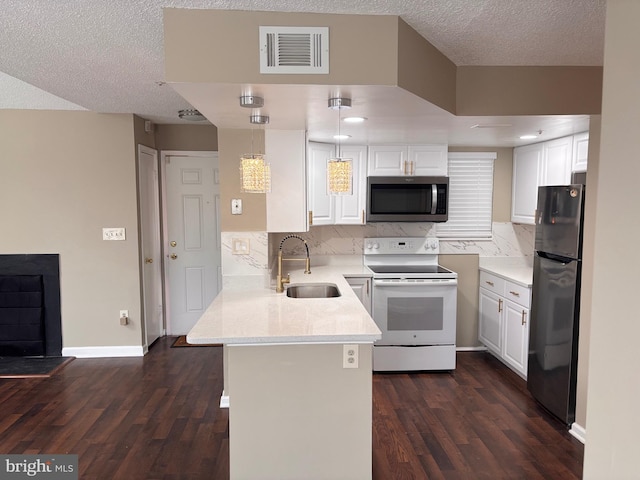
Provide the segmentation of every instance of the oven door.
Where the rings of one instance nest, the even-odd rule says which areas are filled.
[[[374,279],[373,298],[373,318],[382,332],[382,339],[376,342],[376,345],[454,345],[456,337],[456,318],[457,280],[453,279]]]

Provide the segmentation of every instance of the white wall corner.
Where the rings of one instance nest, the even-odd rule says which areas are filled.
[[[99,358],[122,357],[142,357],[145,353],[145,348],[142,346],[93,346],[89,347],[66,347],[62,349],[62,356],[72,356],[78,358]]]
[[[586,429],[583,427],[574,422],[571,426],[569,433],[574,437],[584,444],[586,443]]]

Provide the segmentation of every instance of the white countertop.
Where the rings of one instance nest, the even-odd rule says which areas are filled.
[[[514,261],[514,259],[508,258],[505,259],[499,258],[484,259],[480,258],[479,269],[486,272],[491,273],[505,279],[528,288],[532,286],[533,280],[533,266],[527,261]]]
[[[274,288],[224,288],[208,308],[187,336],[187,342],[194,344],[214,343],[233,344],[314,343],[370,343],[381,338],[381,332],[343,276],[371,276],[370,272],[361,265],[333,265],[316,267],[312,265],[310,275],[304,275],[302,270],[291,270],[291,284],[302,283],[328,282],[336,284],[341,293],[341,297],[308,299],[287,297],[285,293],[276,293]]]

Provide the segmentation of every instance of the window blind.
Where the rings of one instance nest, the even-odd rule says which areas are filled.
[[[436,229],[436,235],[441,238],[464,239],[489,239],[492,235],[492,209],[494,161],[496,157],[496,152],[461,153],[453,152],[448,154],[449,197],[448,208],[448,221],[444,223],[438,223]]]

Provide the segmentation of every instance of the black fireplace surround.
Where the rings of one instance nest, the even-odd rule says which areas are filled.
[[[61,356],[62,351],[59,266],[59,254],[18,254],[16,255],[0,255],[0,356]]]

